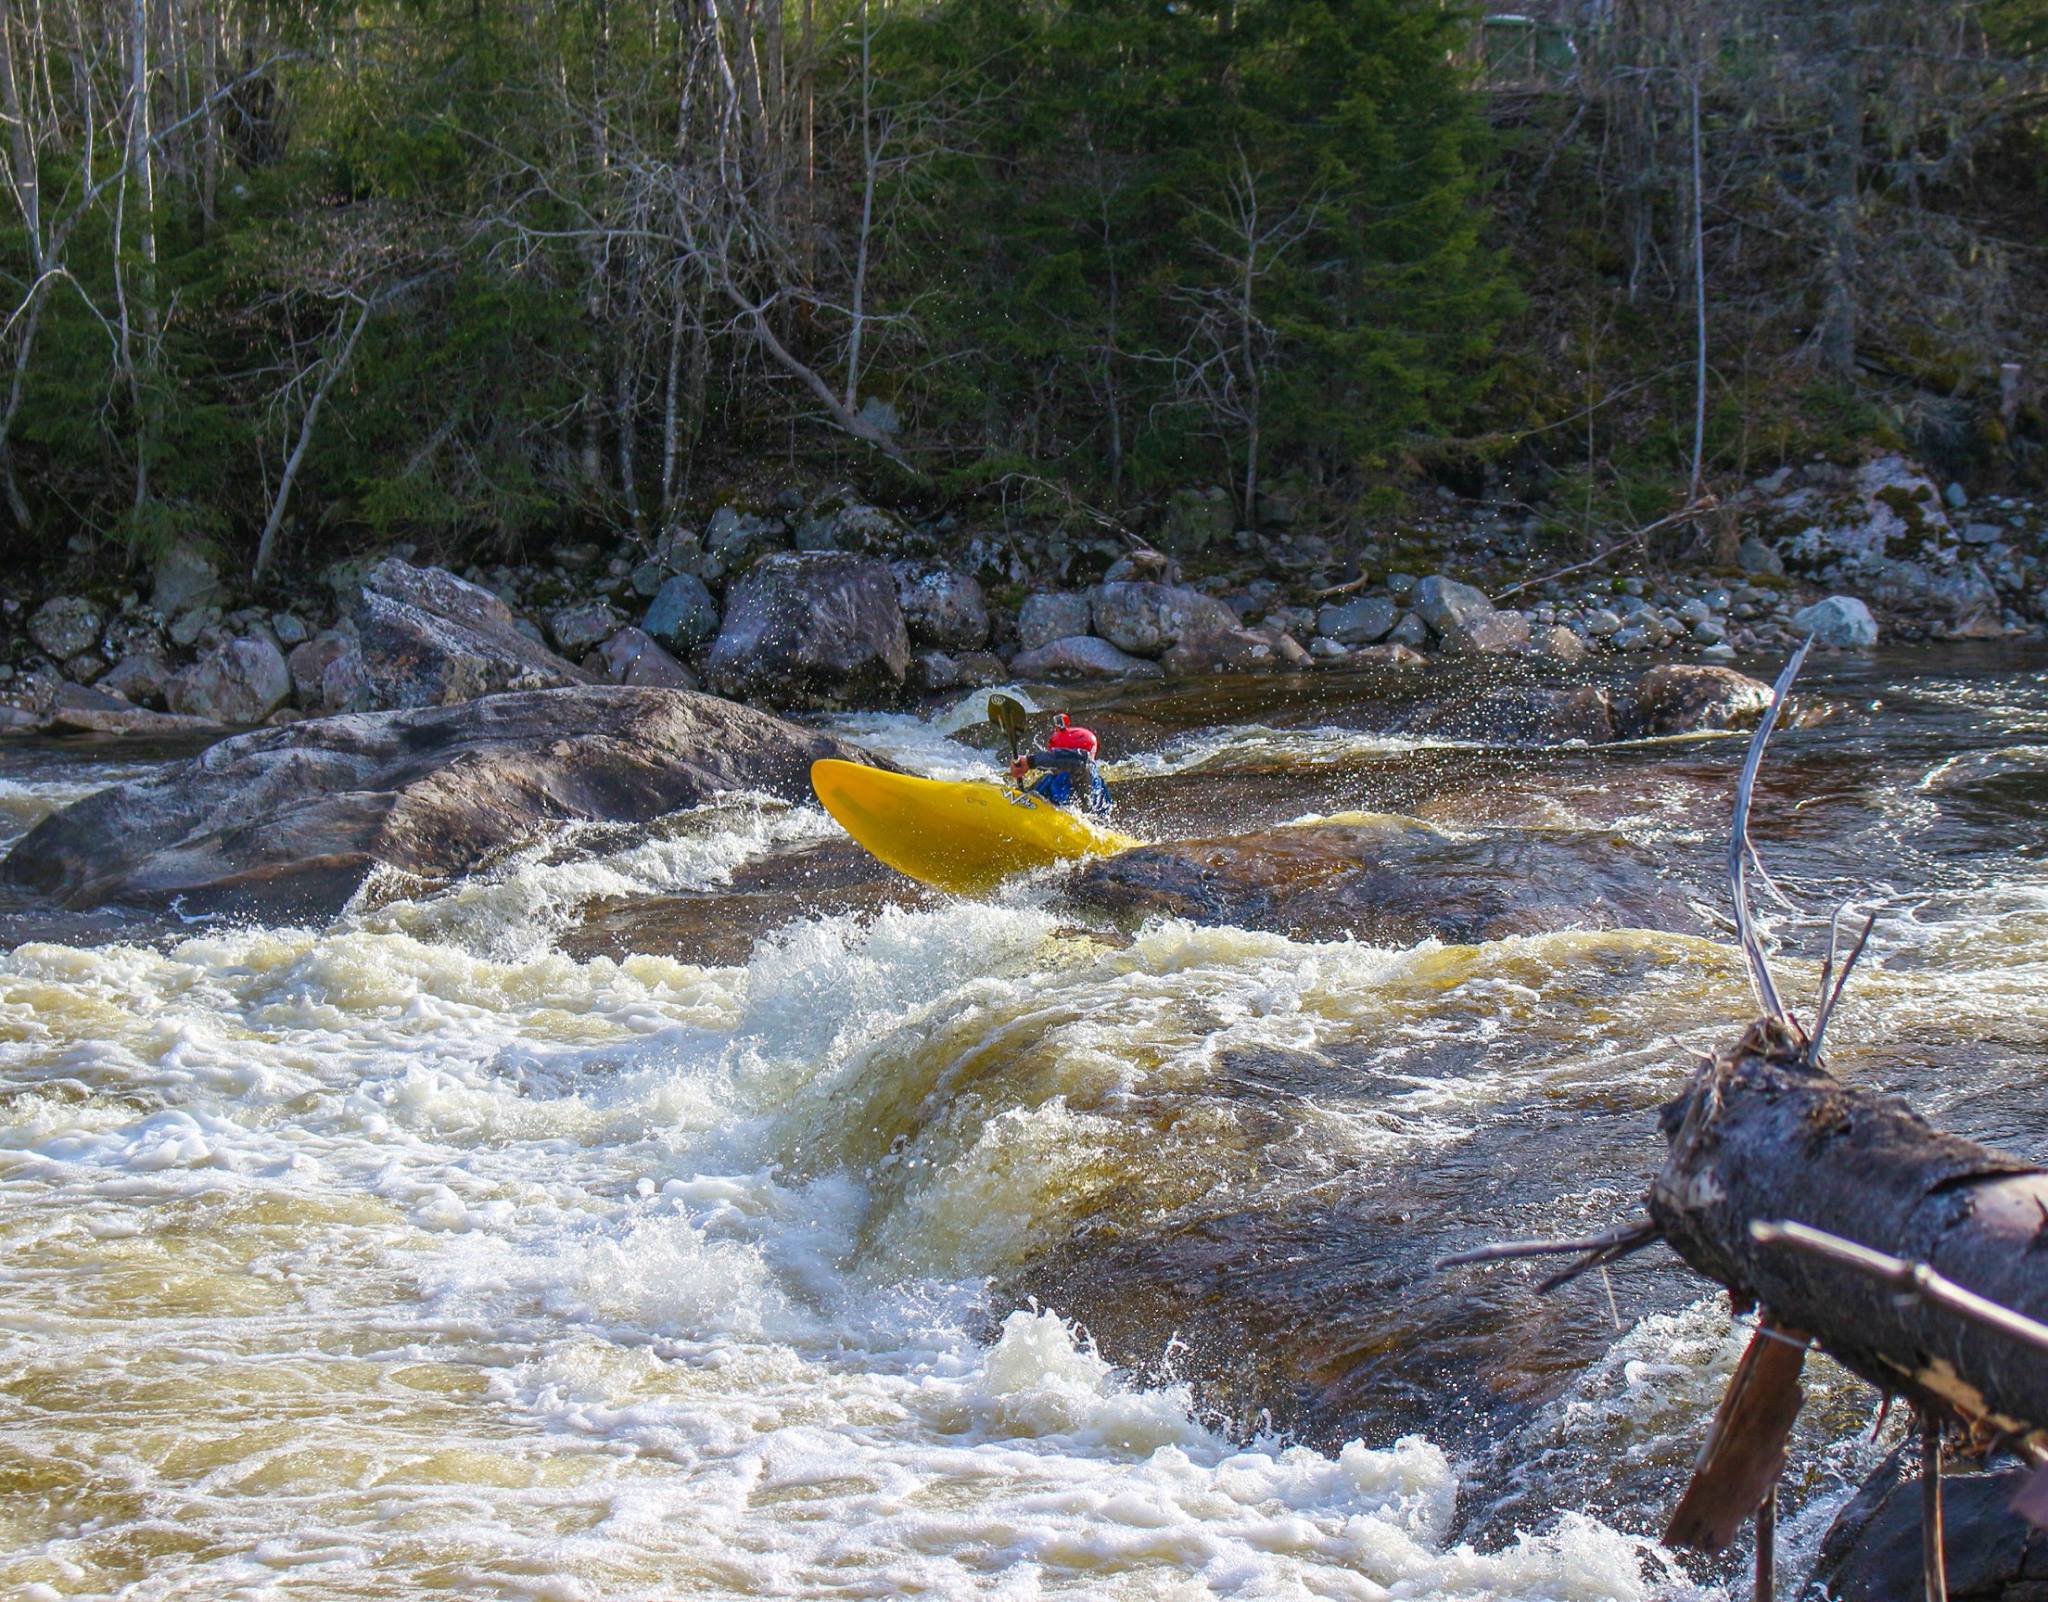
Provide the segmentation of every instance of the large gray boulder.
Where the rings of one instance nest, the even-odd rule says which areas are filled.
[[[657,589],[640,628],[670,650],[690,654],[711,642],[717,634],[721,620],[718,605],[705,583],[696,574],[684,573],[667,578]]]
[[[88,651],[97,643],[103,620],[102,614],[91,601],[76,596],[60,596],[48,600],[31,615],[27,624],[27,634],[36,646],[60,662]]]
[[[831,705],[889,694],[902,687],[911,653],[892,573],[880,560],[846,553],[774,553],[760,560],[729,590],[723,624],[704,664],[712,688],[725,695],[762,698],[784,705]]]
[[[1858,598],[1834,594],[1793,614],[1790,624],[1796,633],[1811,634],[1821,646],[1846,649],[1869,649],[1878,642],[1878,627],[1866,604]]]
[[[1036,648],[1020,652],[1010,662],[1010,672],[1017,678],[1036,681],[1109,680],[1164,677],[1160,664],[1122,651],[1108,641],[1089,635],[1074,635],[1052,640]]]
[[[285,656],[270,639],[259,634],[232,638],[196,662],[172,676],[163,689],[166,703],[171,713],[226,724],[253,724],[261,722],[290,698],[293,683]]]
[[[1026,651],[1036,650],[1056,640],[1089,634],[1091,625],[1091,604],[1088,594],[1071,592],[1040,592],[1027,596],[1021,607],[1017,624],[1019,644]]]
[[[1238,616],[1222,603],[1192,588],[1143,581],[1106,583],[1089,592],[1093,632],[1121,650],[1136,656],[1159,658],[1186,636],[1238,629]]]
[[[1436,634],[1443,635],[1493,610],[1493,603],[1482,591],[1441,574],[1427,576],[1417,585],[1411,598],[1412,609]]]
[[[1393,628],[1400,614],[1400,609],[1390,598],[1382,596],[1367,596],[1340,603],[1325,604],[1316,614],[1316,632],[1349,646],[1372,644],[1384,639]]]
[[[971,576],[932,562],[899,561],[889,564],[897,585],[898,600],[911,641],[922,648],[946,652],[977,650],[987,644],[990,632],[990,618],[980,584]]]
[[[389,557],[365,574],[352,612],[362,664],[362,687],[356,699],[363,707],[400,708],[450,705],[496,691],[561,687],[592,682],[590,676],[522,631],[513,613],[496,595],[441,569],[416,567]]]
[[[173,545],[160,556],[155,565],[151,604],[162,617],[169,619],[192,610],[225,604],[229,594],[220,580],[217,565],[206,551],[192,542],[181,542]]]
[[[567,822],[643,823],[730,791],[767,792],[793,801],[807,797],[809,765],[819,757],[867,760],[857,747],[730,702],[678,691],[602,686],[495,695],[452,707],[344,715],[231,737],[197,756],[92,795],[39,824],[0,864],[0,877],[75,909],[113,902],[247,912],[268,918],[332,916],[380,866],[429,882],[450,880]]]
[[[1510,609],[1494,610],[1490,608],[1448,623],[1439,630],[1446,651],[1458,654],[1495,654],[1525,650],[1531,644],[1531,625],[1525,613]]]

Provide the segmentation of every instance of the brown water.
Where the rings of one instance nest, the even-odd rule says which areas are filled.
[[[1218,928],[1080,918],[1030,883],[981,903],[924,895],[866,864],[815,811],[742,800],[632,835],[570,838],[426,901],[375,900],[320,930],[58,919],[16,907],[0,976],[0,1593],[32,1597],[1325,1596],[1692,1596],[1722,1573],[1652,1547],[1744,1332],[1670,1257],[1651,1253],[1541,1300],[1521,1267],[1432,1273],[1438,1255],[1494,1237],[1598,1228],[1633,1207],[1660,1152],[1653,1110],[1753,1006],[1732,952],[1697,936],[1610,929],[1397,949]],[[1815,722],[1780,737],[1758,798],[1758,840],[1805,920],[1774,912],[1783,985],[1808,993],[1827,912],[1854,896],[1886,910],[1834,1034],[1834,1067],[1976,1137],[2045,1156],[2048,726],[2047,658],[1984,648],[1810,667]],[[1407,813],[1453,832],[1541,830],[1586,852],[1612,837],[1655,852],[1673,886],[1715,910],[1736,740],[1570,750],[1481,749],[1396,739],[1387,685],[1321,678],[1151,694],[1089,710],[1121,759],[1122,826],[1155,837],[1225,833],[1338,810]],[[1875,1455],[1873,1395],[1823,1372],[1790,1469],[1794,1562]],[[0,832],[160,756],[115,746],[0,747]],[[979,755],[897,715],[848,725],[930,771],[968,771]]]

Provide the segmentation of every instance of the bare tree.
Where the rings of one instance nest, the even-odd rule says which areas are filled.
[[[1210,283],[1181,286],[1175,293],[1188,321],[1185,342],[1171,358],[1175,403],[1196,409],[1244,459],[1239,491],[1246,520],[1256,516],[1267,378],[1279,351],[1279,334],[1265,314],[1263,291],[1286,257],[1311,231],[1320,201],[1314,196],[1283,207],[1261,199],[1261,181],[1241,146],[1220,207],[1195,209],[1205,224],[1199,249],[1218,271]]]

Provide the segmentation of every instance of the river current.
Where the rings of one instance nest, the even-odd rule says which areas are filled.
[[[1494,1238],[1600,1229],[1635,1206],[1662,1152],[1654,1110],[1754,1009],[1725,939],[1596,928],[1398,949],[1179,923],[1084,920],[1031,881],[979,902],[921,894],[862,863],[820,811],[742,797],[643,831],[585,831],[428,897],[374,887],[329,928],[12,923],[0,979],[0,1596],[45,1599],[952,1597],[1687,1598],[1720,1595],[1736,1568],[1666,1555],[1655,1543],[1747,1329],[1661,1248],[1541,1299],[1525,1266],[1433,1271],[1435,1257]],[[2048,1005],[2048,658],[1986,647],[1813,664],[1803,685],[1812,718],[1775,744],[1758,797],[1758,844],[1798,914],[1769,906],[1784,988],[1809,995],[1829,912],[1853,897],[1882,915],[1833,1034],[1833,1067],[1977,1138],[2047,1157]],[[1649,848],[1701,909],[1726,912],[1719,872],[1739,740],[1528,750],[1390,736],[1385,688],[1322,679],[1149,692],[1082,708],[1107,738],[1126,829],[1155,838],[1224,833],[1340,810],[1408,813],[1447,830],[1534,829]],[[1789,1570],[1895,1435],[1867,1388],[1819,1364],[1787,1477]],[[165,756],[116,744],[0,746],[0,844],[54,808]],[[988,771],[989,756],[930,717],[875,714],[833,725],[928,773]]]

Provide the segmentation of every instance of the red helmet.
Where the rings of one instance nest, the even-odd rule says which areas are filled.
[[[1093,732],[1083,727],[1072,725],[1067,715],[1062,713],[1055,716],[1055,730],[1048,739],[1048,748],[1055,750],[1081,750],[1093,757],[1098,749],[1097,738]]]

